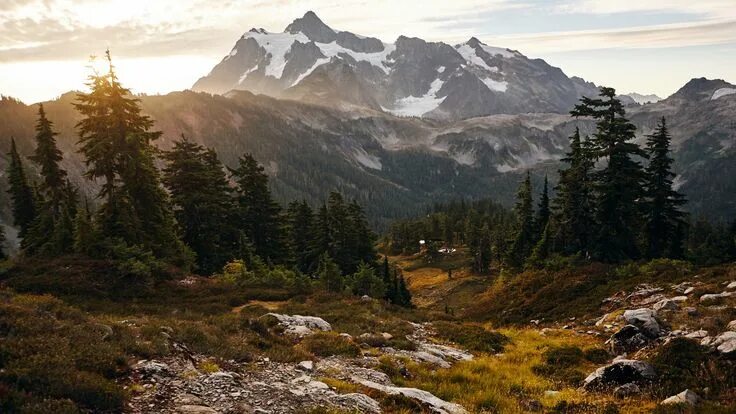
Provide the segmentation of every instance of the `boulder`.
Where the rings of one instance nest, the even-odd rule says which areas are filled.
[[[286,333],[298,336],[305,336],[315,330],[326,331],[331,331],[332,329],[331,325],[321,318],[312,316],[293,315],[289,315],[274,313],[267,313],[262,317],[272,317],[276,319],[280,325],[284,327]]]
[[[166,375],[171,372],[170,368],[167,364],[159,362],[146,360],[142,360],[133,366],[133,370],[138,372],[145,376],[159,375],[160,376]]]
[[[736,332],[736,320],[732,320],[727,326],[727,330]]]
[[[335,398],[336,401],[344,405],[355,409],[359,412],[363,413],[380,414],[382,411],[379,403],[374,399],[362,393],[349,393],[347,394],[342,394]]]
[[[703,303],[712,302],[721,299],[730,298],[728,297],[736,296],[736,292],[721,292],[723,293],[713,294],[705,294],[700,297],[700,302]]]
[[[656,319],[656,312],[647,308],[639,308],[641,309],[630,310],[626,310],[623,315],[623,317],[627,324],[635,325],[637,327],[646,335],[651,338],[656,338],[662,335],[662,329]]]
[[[420,389],[392,386],[379,384],[368,380],[353,376],[352,381],[369,388],[391,395],[401,395],[415,400],[426,406],[431,410],[439,414],[466,414],[467,412],[463,407],[458,404],[449,402],[441,399],[429,392]]]
[[[657,311],[672,310],[677,310],[679,307],[675,301],[671,299],[663,299],[653,305],[653,310],[659,312]]]
[[[736,332],[730,331],[726,331],[716,337],[712,339],[708,345],[715,348],[722,355],[731,357],[736,355]]]
[[[637,350],[641,348],[647,344],[649,340],[647,336],[643,334],[639,328],[633,325],[626,325],[617,332],[612,335],[606,343],[609,347],[612,354],[616,355]]]
[[[605,366],[599,368],[584,379],[583,385],[584,389],[589,390],[604,389],[630,383],[634,383],[638,384],[653,381],[656,377],[656,373],[651,365],[643,361],[623,359],[619,359]]]
[[[700,330],[691,332],[685,335],[686,338],[695,339],[702,339],[708,336],[708,332],[705,330]]]
[[[726,287],[726,289],[731,290],[736,289],[736,281],[732,281],[734,282],[730,282]]]
[[[700,401],[700,397],[692,391],[687,389],[682,392],[676,395],[669,397],[660,403],[664,405],[675,404],[686,404],[694,406]]]
[[[613,392],[614,397],[618,399],[622,399],[637,395],[641,393],[640,387],[634,383],[629,383],[616,387]]]

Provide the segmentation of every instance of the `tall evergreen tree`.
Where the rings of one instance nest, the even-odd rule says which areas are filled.
[[[142,114],[139,99],[131,97],[130,91],[122,86],[117,77],[108,51],[106,56],[109,67],[105,74],[94,73],[89,78],[90,93],[78,93],[75,107],[82,117],[77,126],[80,139],[81,152],[86,158],[87,170],[85,174],[91,180],[99,178],[104,179],[99,195],[104,201],[98,213],[96,223],[100,228],[99,234],[114,240],[120,240],[130,245],[138,245],[153,252],[158,257],[186,261],[189,253],[176,234],[175,221],[168,202],[167,196],[160,184],[159,173],[154,164],[156,150],[151,143],[162,135],[160,131],[152,131],[153,119]]]
[[[36,147],[33,155],[29,158],[40,167],[40,173],[41,177],[40,190],[44,197],[50,204],[54,217],[59,216],[61,208],[60,205],[65,194],[66,184],[66,171],[60,167],[59,163],[62,159],[62,153],[57,147],[55,138],[58,134],[53,129],[53,124],[46,116],[43,104],[39,105],[35,139],[36,143]]]
[[[543,190],[540,196],[540,200],[538,206],[537,213],[535,221],[536,233],[536,240],[540,239],[542,234],[545,230],[549,221],[550,215],[550,202],[548,190],[548,179],[547,175],[545,175],[543,187]]]
[[[528,171],[525,178],[522,182],[517,193],[517,201],[514,210],[517,222],[515,235],[509,255],[509,264],[515,267],[520,267],[531,252],[535,242],[534,227],[534,218],[531,181],[530,174]]]
[[[8,178],[9,188],[8,192],[12,200],[12,207],[14,223],[19,229],[19,237],[24,238],[28,232],[36,216],[36,203],[33,190],[27,179],[21,157],[17,150],[15,140],[11,138],[11,149],[8,154],[10,158],[10,162],[8,166]]]
[[[683,230],[685,225],[684,214],[679,208],[686,203],[685,197],[673,189],[673,179],[675,175],[672,171],[673,160],[669,155],[671,139],[666,124],[664,116],[653,133],[647,136],[646,149],[649,155],[650,161],[646,169],[645,194],[646,203],[645,212],[646,251],[649,258],[666,257],[682,257],[684,238]]]
[[[341,292],[344,288],[344,279],[339,267],[332,259],[329,254],[325,252],[320,256],[317,269],[317,276],[326,290],[336,292]]]
[[[183,138],[175,142],[172,150],[165,153],[163,157],[167,164],[164,169],[163,182],[169,190],[174,208],[174,213],[182,230],[182,240],[196,253],[198,269],[206,275],[220,269],[229,260],[234,258],[237,234],[231,223],[234,211],[233,199],[224,168],[213,150],[205,148]]]
[[[286,238],[294,265],[303,273],[309,273],[312,269],[312,264],[315,263],[319,256],[313,254],[314,225],[315,217],[312,209],[306,201],[295,201],[289,204],[286,215],[287,219]]]
[[[240,225],[253,244],[257,255],[267,261],[279,262],[284,255],[282,230],[280,222],[280,208],[273,199],[268,184],[268,178],[263,169],[251,154],[246,154],[240,158],[238,167],[231,170],[233,179],[238,185],[238,212]]]
[[[8,256],[6,252],[6,239],[4,226],[0,225],[0,260],[6,260]]]
[[[595,237],[594,257],[606,261],[615,261],[639,257],[637,238],[642,220],[640,203],[645,175],[641,164],[635,157],[646,158],[647,154],[636,144],[630,141],[634,139],[636,127],[625,117],[625,111],[613,88],[602,87],[598,98],[583,97],[571,112],[573,117],[589,117],[596,120],[597,128],[592,140],[597,158],[604,160],[605,166],[594,174],[596,195],[596,211],[598,227]]]
[[[568,168],[559,171],[560,179],[556,188],[557,196],[554,201],[555,214],[557,229],[555,240],[557,240],[561,251],[566,254],[582,253],[587,256],[595,229],[594,204],[592,185],[592,170],[594,165],[592,145],[589,140],[581,141],[580,132],[578,127],[570,138],[570,150],[562,161],[568,164]]]

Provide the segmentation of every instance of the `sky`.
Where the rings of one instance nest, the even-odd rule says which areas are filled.
[[[655,93],[666,98],[693,77],[721,78],[736,84],[736,0],[389,0],[324,0],[302,1],[269,0],[0,0],[0,94],[16,97],[28,103],[52,99],[67,91],[83,89],[86,76],[91,72],[90,56],[101,56],[109,47],[122,82],[135,92],[152,94],[187,89],[226,55],[240,36],[253,26],[279,33],[293,20],[311,9],[330,27],[392,42],[400,35],[420,37],[426,40],[461,43],[473,36],[490,45],[515,49],[529,57],[544,59],[570,76],[580,76],[597,84],[615,87],[620,92]]]

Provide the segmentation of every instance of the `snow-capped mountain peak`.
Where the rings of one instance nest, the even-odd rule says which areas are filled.
[[[332,29],[313,12],[307,12],[304,16],[293,21],[282,33],[272,33],[261,28],[248,31],[239,39],[229,54],[206,76],[196,82],[192,89],[222,94],[232,90],[247,90],[272,96],[311,101],[335,105],[345,104],[363,106],[400,115],[455,119],[498,113],[547,112],[566,111],[582,93],[595,94],[594,85],[575,79],[570,79],[559,70],[538,59],[529,59],[517,51],[487,45],[474,37],[464,43],[453,46],[440,42],[427,42],[418,38],[401,36],[393,43],[384,43],[378,39]]]

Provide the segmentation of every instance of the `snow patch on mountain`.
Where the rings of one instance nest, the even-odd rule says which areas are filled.
[[[315,44],[326,57],[334,57],[343,54],[347,54],[357,61],[364,61],[383,70],[384,73],[389,73],[390,69],[385,63],[391,62],[388,57],[395,49],[395,44],[383,44],[384,47],[382,51],[373,53],[357,52],[339,45],[338,45],[336,41],[331,43],[319,43],[315,42]]]
[[[462,44],[455,47],[457,51],[465,60],[471,64],[492,72],[497,72],[499,68],[489,66],[481,57],[477,55],[476,50],[468,44]]]
[[[248,77],[248,75],[254,71],[258,68],[258,63],[251,68],[247,70],[241,75],[239,79],[238,84],[242,84],[244,80]]]
[[[398,116],[420,116],[437,108],[444,101],[445,97],[436,96],[444,84],[444,81],[437,79],[432,82],[428,91],[425,95],[419,97],[409,96],[397,100],[394,109],[382,108],[385,111]]]
[[[508,82],[504,81],[497,81],[490,78],[484,78],[486,79],[482,79],[482,81],[491,91],[504,92],[506,91],[508,86]]]
[[[496,47],[490,46],[483,44],[481,44],[481,48],[488,53],[493,56],[498,55],[500,55],[505,58],[511,58],[516,56],[517,55],[513,52],[512,52],[507,49]]]
[[[244,37],[253,39],[270,54],[270,60],[265,70],[265,75],[280,79],[287,62],[286,57],[294,42],[309,43],[310,41],[307,36],[301,33],[294,34],[288,33],[270,33],[263,31],[266,33],[258,32],[247,32]]]
[[[736,94],[736,88],[720,88],[714,92],[711,98],[711,100],[715,100],[727,95]]]
[[[296,85],[300,82],[307,76],[313,72],[316,68],[324,64],[329,63],[331,59],[330,57],[326,57],[326,58],[317,59],[317,60],[313,65],[313,66],[309,68],[304,72],[300,74],[297,78],[291,85],[292,87]]]

